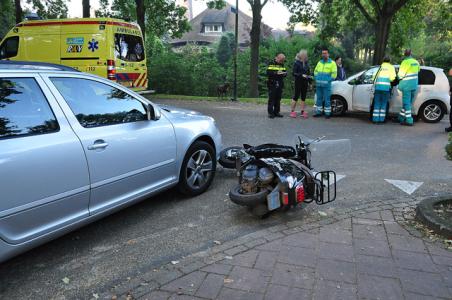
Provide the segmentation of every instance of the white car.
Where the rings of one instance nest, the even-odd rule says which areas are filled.
[[[442,69],[433,67],[426,67],[422,66],[419,75],[419,84],[417,94],[412,109],[414,115],[419,117],[428,123],[434,123],[439,122],[443,118],[444,114],[450,113],[450,100],[449,91],[450,89],[448,80]],[[354,111],[371,112],[373,104],[374,83],[373,76],[378,70],[380,66],[374,66],[367,70],[363,71],[348,78],[344,81],[334,81],[332,85],[331,102],[333,115],[342,115],[348,111]],[[397,114],[401,110],[402,104],[402,93],[398,90],[397,86],[392,89],[391,98],[389,102],[388,109],[389,114]],[[395,66],[397,71],[399,66]]]

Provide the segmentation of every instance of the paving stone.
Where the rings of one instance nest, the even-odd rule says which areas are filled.
[[[306,248],[310,248],[315,249],[317,245],[318,240],[318,236],[316,235],[303,232],[301,232],[286,237],[281,241],[284,245],[301,247]]]
[[[285,236],[284,234],[279,232],[277,232],[269,234],[264,237],[267,241],[272,241],[278,239],[279,239]]]
[[[255,248],[258,250],[273,251],[280,251],[282,247],[282,245],[281,241],[272,241],[272,242],[261,245]]]
[[[191,295],[193,295],[198,288],[206,277],[206,273],[198,271],[188,274],[169,283],[161,287],[162,290],[180,293]]]
[[[315,273],[315,269],[302,266],[297,266],[285,264],[277,263],[274,268],[273,275],[271,279],[271,283],[293,287],[308,289],[312,289],[314,287]]]
[[[254,268],[264,270],[272,270],[276,262],[278,254],[274,252],[268,251],[260,251],[260,252],[255,263]]]
[[[374,211],[370,212],[364,213],[360,215],[359,214],[359,218],[364,219],[370,219],[377,220],[381,220],[381,217],[379,212],[377,211]],[[367,208],[372,210],[376,209],[379,210],[379,208]],[[366,210],[367,212],[367,209]]]
[[[392,250],[393,257],[396,264],[399,268],[406,269],[417,270],[431,272],[437,272],[438,270],[434,264],[429,254],[420,253],[397,250]]]
[[[182,273],[187,274],[199,269],[205,266],[206,264],[202,261],[195,261],[193,262],[183,266],[179,267],[179,269]]]
[[[211,299],[215,299],[219,293],[224,283],[225,275],[209,274],[207,276],[200,286],[195,295],[201,297]]]
[[[403,294],[399,280],[394,278],[381,277],[377,276],[367,275],[361,274],[358,279],[358,294],[360,298],[370,299],[395,300],[404,299]]]
[[[326,259],[323,259],[318,261],[316,268],[316,278],[342,282],[351,283],[356,283],[356,276],[355,265],[354,263],[338,261]]]
[[[249,250],[247,251],[242,253],[235,256],[234,256],[232,260],[225,260],[225,263],[235,265],[247,267],[253,267],[257,258],[259,251],[255,250]]]
[[[279,225],[273,226],[267,229],[269,230],[269,231],[273,233],[282,231],[289,228],[287,227],[289,226],[287,226],[283,224]]]
[[[429,296],[413,293],[409,292],[405,292],[405,298],[408,300],[442,300],[445,298],[440,298]]]
[[[198,297],[188,295],[180,294],[176,294],[178,293],[174,294],[167,300],[199,300],[203,299]]]
[[[441,256],[437,255],[432,255],[432,258],[435,263],[439,265],[443,265],[452,266],[452,257]]]
[[[244,246],[242,245],[238,245],[240,246],[237,246],[233,248],[229,249],[223,252],[227,255],[230,256],[232,256],[242,252],[246,251],[248,249]]]
[[[400,270],[400,277],[404,290],[424,295],[439,297],[448,298],[452,297],[447,288],[446,288],[441,276],[438,274],[419,271],[407,270]]]
[[[230,265],[229,265],[217,263],[206,266],[200,270],[207,272],[223,275],[227,275],[232,270],[232,266]]]
[[[316,286],[314,291],[313,300],[327,300],[331,299],[340,300],[350,300],[357,299],[357,289],[356,285],[342,282],[336,282],[325,280],[316,280]]]
[[[265,277],[262,271],[255,269],[246,268],[237,266],[235,266],[227,278],[233,281],[225,284],[226,287],[256,293],[264,293],[267,284],[268,278]]]
[[[262,238],[256,239],[249,242],[244,245],[249,248],[253,248],[259,245],[265,244],[267,241],[265,239]]]
[[[356,238],[387,241],[386,233],[385,229],[383,225],[371,225],[353,224],[353,237]]]
[[[357,217],[353,217],[352,220],[352,224],[370,225],[379,225],[383,224],[383,221],[379,220],[365,219]]]
[[[343,220],[339,221],[334,224],[335,228],[339,230],[351,230],[352,226],[351,217],[350,217],[347,215],[345,215],[345,218]]]
[[[450,288],[452,288],[452,267],[448,266],[437,266],[439,274],[441,275],[446,285]]]
[[[183,275],[184,274],[179,271],[174,269],[172,270],[161,270],[155,273],[155,276],[152,277],[153,281],[154,280],[161,285],[165,284]]]
[[[408,231],[396,222],[394,221],[384,221],[384,224],[387,234],[391,234],[408,236],[409,235]]]
[[[288,230],[283,230],[283,233],[286,235],[290,235],[303,231],[298,227],[293,227],[295,228],[286,229]]]
[[[354,251],[355,255],[371,255],[385,257],[391,257],[391,254],[389,246],[387,242],[385,241],[374,240],[364,239],[354,239]]]
[[[143,296],[142,298],[144,299],[151,300],[167,300],[171,295],[171,293],[163,291],[152,291],[152,292],[148,294]]]
[[[392,258],[374,256],[362,255],[357,255],[356,257],[358,277],[360,273],[361,274],[365,274],[374,275],[385,277],[398,277],[398,270],[393,261]]]
[[[223,287],[217,299],[220,300],[259,300],[263,299],[264,295],[265,294],[254,293],[237,290],[232,289]]]
[[[319,247],[317,252],[318,254],[319,259],[323,259],[324,258],[342,261],[354,262],[354,256],[353,247],[352,245],[336,244],[321,242],[319,242]]]
[[[352,245],[352,232],[348,230],[343,230],[330,227],[332,226],[328,226],[320,229],[319,240],[324,242],[335,243],[343,244]]]
[[[292,247],[286,246],[280,251],[276,261],[280,262],[293,265],[298,265],[311,267],[315,267],[316,263],[316,251],[313,249],[296,247]]]
[[[435,255],[444,256],[452,258],[452,251],[448,250],[447,250],[444,248],[443,248],[442,244],[439,245],[431,243],[425,243],[429,251],[432,255]]]
[[[403,250],[415,252],[427,253],[427,250],[422,240],[417,238],[415,238],[408,236],[392,235],[388,234],[388,239],[390,244],[393,249],[399,250]]]
[[[270,284],[267,289],[264,299],[273,300],[282,300],[309,299],[311,296],[311,292],[310,290],[302,289],[294,287],[289,287],[287,286]]]

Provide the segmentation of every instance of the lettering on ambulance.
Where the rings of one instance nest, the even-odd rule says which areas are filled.
[[[123,27],[116,27],[116,32],[119,33],[130,34],[134,35],[141,36],[141,34],[140,30],[136,29],[127,28]]]
[[[83,49],[84,39],[83,37],[72,37],[70,38],[66,38],[67,49],[67,53],[78,53],[82,52]]]

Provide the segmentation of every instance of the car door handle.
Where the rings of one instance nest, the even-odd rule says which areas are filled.
[[[93,145],[88,146],[87,149],[90,150],[105,149],[108,145],[109,144],[102,140],[96,140]]]

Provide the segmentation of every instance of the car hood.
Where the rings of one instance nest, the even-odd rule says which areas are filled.
[[[174,122],[194,121],[195,120],[207,120],[214,121],[214,119],[199,112],[191,110],[165,105],[159,105],[159,106],[164,114],[170,119]]]
[[[159,107],[163,110],[169,113],[176,115],[185,115],[183,116],[192,115],[202,115],[201,113],[196,111],[184,109],[172,106],[167,105],[163,105],[159,104]]]

